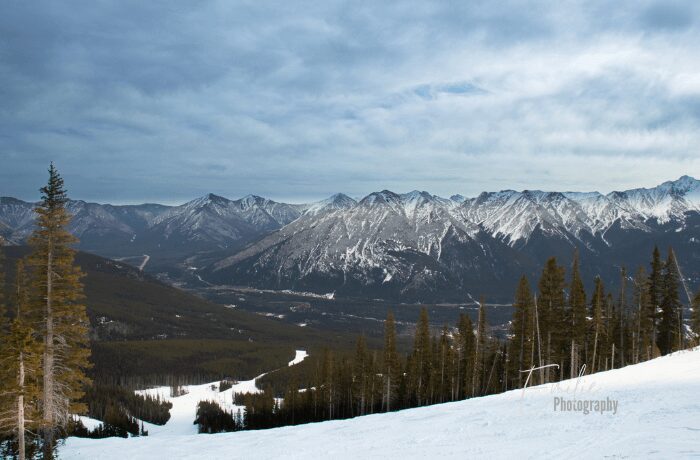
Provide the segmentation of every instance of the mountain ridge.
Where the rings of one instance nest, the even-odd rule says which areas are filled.
[[[676,247],[692,278],[700,271],[700,247],[695,236],[700,218],[700,181],[688,176],[653,187],[611,192],[605,195],[595,192],[550,192],[537,190],[485,192],[471,198],[455,195],[449,199],[418,190],[401,194],[386,190],[371,193],[357,201],[341,193],[314,203],[304,205],[280,203],[251,194],[236,201],[210,193],[175,207],[151,204],[120,206],[71,201],[67,207],[75,216],[69,229],[81,239],[81,249],[118,259],[150,254],[149,271],[166,272],[173,279],[271,289],[288,289],[405,300],[452,299],[479,294],[482,289],[492,296],[497,286],[511,285],[522,272],[535,277],[544,257],[554,255],[566,262],[576,249],[581,253],[582,261],[614,281],[612,272],[604,267],[624,264],[633,268],[645,261],[635,251],[647,257],[653,245]],[[11,198],[0,198],[0,234],[15,244],[24,240],[33,226],[32,204]]]

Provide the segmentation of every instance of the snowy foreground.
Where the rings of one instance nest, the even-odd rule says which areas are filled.
[[[569,458],[632,457],[683,458],[700,456],[700,347],[633,366],[568,381],[459,402],[344,420],[267,430],[210,435],[195,435],[192,413],[181,418],[176,405],[172,420],[159,430],[152,427],[151,436],[138,438],[93,440],[72,438],[58,451],[62,459],[147,459],[318,458],[511,458],[515,456],[537,458]],[[590,403],[591,413],[554,411],[556,398],[572,401],[604,401],[604,404]],[[171,423],[180,429],[168,429]],[[603,413],[594,411],[601,409],[610,409]],[[190,424],[185,431],[184,420]]]

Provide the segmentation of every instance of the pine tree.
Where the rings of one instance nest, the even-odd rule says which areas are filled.
[[[663,292],[663,265],[658,247],[655,246],[652,254],[651,269],[648,282],[649,300],[651,304],[652,342],[655,346],[658,346],[658,318],[662,300]]]
[[[441,332],[437,348],[437,356],[435,370],[435,377],[434,379],[437,384],[437,402],[443,402],[452,400],[453,372],[453,352],[450,339],[450,331],[446,324]]]
[[[693,300],[692,323],[692,327],[693,331],[696,335],[696,344],[700,344],[700,289],[695,295]]]
[[[469,397],[472,395],[473,379],[473,373],[475,358],[475,341],[473,324],[469,316],[461,313],[458,325],[458,347],[457,370],[458,399]]]
[[[479,309],[477,327],[475,342],[472,390],[472,396],[479,396],[483,394],[485,379],[483,375],[485,368],[484,362],[486,354],[487,334],[487,324],[484,298],[482,297],[479,303]]]
[[[7,313],[5,302],[5,262],[3,246],[4,241],[0,236],[0,365],[3,369],[12,359],[12,353],[9,352],[11,344],[10,333],[10,322]],[[0,440],[2,440],[7,430],[3,428],[2,420],[10,418],[13,402],[12,393],[4,390],[11,387],[14,379],[11,373],[2,371],[0,374]]]
[[[399,381],[400,366],[399,359],[396,348],[396,337],[395,322],[393,314],[390,309],[387,314],[387,318],[385,322],[383,361],[382,373],[384,381],[384,406],[386,411],[391,411],[393,401],[397,398],[396,389],[398,385]]]
[[[586,316],[587,316],[585,288],[579,270],[579,263],[578,254],[576,252],[572,266],[572,275],[569,300],[569,310],[571,347],[570,358],[570,377],[574,378],[578,373],[585,345],[587,326]]]
[[[41,350],[41,343],[35,339],[32,326],[26,319],[28,299],[23,260],[19,260],[17,264],[15,282],[13,292],[15,311],[11,327],[7,334],[0,352],[0,362],[5,376],[2,386],[3,404],[0,413],[0,429],[17,434],[18,456],[21,460],[26,459],[26,434],[35,427],[35,422],[38,418],[37,409],[34,403],[39,396],[39,382]]]
[[[649,360],[656,356],[655,350],[656,346],[654,342],[653,332],[654,324],[654,308],[649,295],[648,277],[644,268],[640,266],[634,280],[634,306],[637,310],[635,316],[636,326],[634,358],[635,364],[641,360]]]
[[[567,343],[564,311],[565,299],[564,300],[565,272],[564,268],[557,265],[556,258],[552,257],[546,261],[539,283],[539,295],[538,299],[539,319],[545,355],[546,364],[558,364],[566,357]],[[545,381],[550,381],[550,367],[545,370]]]
[[[680,348],[679,344],[680,334],[679,313],[682,306],[680,302],[678,293],[679,281],[676,265],[674,251],[670,249],[666,263],[664,267],[663,274],[661,309],[661,317],[658,328],[658,346],[662,355],[670,353]]]
[[[623,266],[620,273],[620,290],[618,298],[617,307],[614,317],[614,328],[615,332],[614,337],[616,350],[617,352],[613,359],[611,368],[615,368],[616,359],[620,367],[625,366],[626,360],[626,347],[629,343],[626,339],[628,329],[626,320],[627,318],[627,303],[626,292],[627,276],[625,267]]]
[[[53,455],[55,432],[68,424],[70,412],[81,413],[87,408],[78,402],[83,393],[83,388],[89,381],[84,372],[88,365],[89,352],[88,321],[85,307],[81,302],[83,298],[83,289],[80,280],[82,274],[74,262],[75,251],[71,247],[77,240],[66,230],[71,218],[66,209],[67,197],[63,182],[55,167],[51,163],[48,184],[41,189],[42,199],[35,211],[37,215],[36,229],[28,240],[33,251],[28,258],[27,266],[31,275],[30,313],[41,325],[38,332],[43,338],[42,374],[43,378],[41,399],[43,450],[44,459],[52,459]]]
[[[523,378],[527,375],[522,372],[531,368],[533,364],[533,357],[532,348],[536,338],[533,334],[534,330],[534,302],[528,279],[523,275],[520,279],[513,306],[514,310],[511,331],[512,336],[511,341],[510,373],[514,378],[517,387],[521,387],[523,383]]]
[[[364,335],[361,335],[358,339],[356,349],[354,364],[353,395],[355,396],[357,407],[357,415],[365,415],[367,407],[369,399],[369,383],[370,378],[369,369],[370,368],[369,361],[370,357],[368,352]]]
[[[600,358],[599,344],[604,333],[604,327],[605,295],[603,283],[600,277],[596,277],[594,283],[594,290],[591,301],[591,308],[592,328],[591,332],[592,340],[592,346],[591,359],[589,364],[590,373],[597,372],[601,366],[597,365]]]
[[[426,308],[422,308],[416,328],[412,358],[413,370],[413,386],[418,406],[424,405],[428,399],[431,384],[430,379],[432,371],[432,350],[430,334],[428,313]]]

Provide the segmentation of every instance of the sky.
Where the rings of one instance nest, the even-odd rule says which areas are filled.
[[[212,192],[235,199],[251,193],[282,201],[301,202],[321,199],[339,191],[357,197],[383,189],[404,192],[417,189],[444,196],[510,189],[607,191],[650,186],[685,175],[700,176],[700,1],[453,1],[221,1],[5,1],[0,16],[0,195],[36,200],[50,161],[55,161],[73,198],[112,203],[181,202]]]

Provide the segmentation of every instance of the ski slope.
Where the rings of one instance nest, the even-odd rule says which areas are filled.
[[[62,459],[121,459],[158,458],[169,459],[296,458],[353,458],[511,458],[515,456],[529,458],[687,458],[700,456],[700,347],[633,366],[568,381],[464,401],[358,418],[267,430],[208,435],[173,433],[138,438],[94,440],[70,438],[59,452]],[[592,413],[554,411],[555,398],[616,401],[616,412]]]

